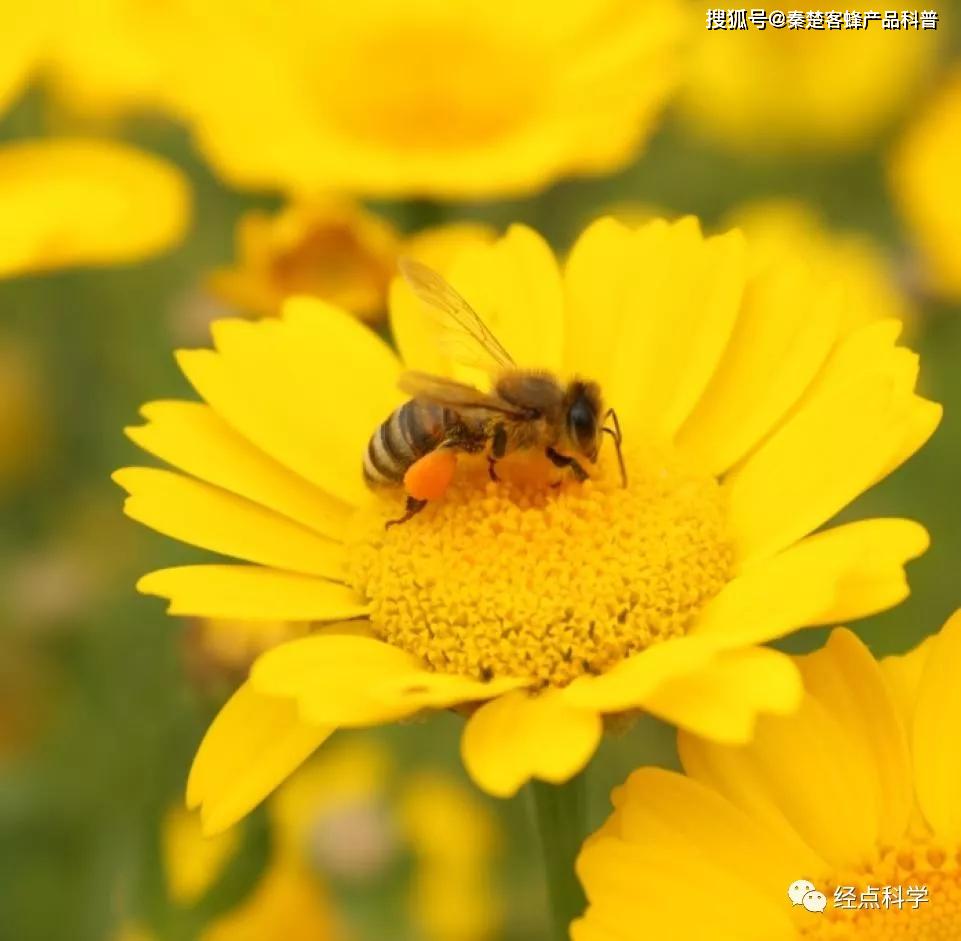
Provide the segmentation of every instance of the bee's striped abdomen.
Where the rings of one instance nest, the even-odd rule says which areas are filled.
[[[364,477],[368,484],[375,486],[396,485],[401,483],[408,468],[426,454],[432,451],[444,440],[447,424],[453,417],[447,409],[432,403],[415,400],[410,400],[395,410],[378,428],[370,438],[364,458]]]

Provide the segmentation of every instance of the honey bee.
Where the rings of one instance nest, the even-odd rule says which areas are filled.
[[[549,372],[521,369],[469,304],[437,273],[417,261],[400,259],[399,270],[416,295],[439,316],[441,329],[453,340],[482,356],[483,364],[492,375],[492,392],[485,392],[468,384],[419,372],[404,372],[398,385],[412,397],[388,416],[370,437],[363,464],[365,481],[373,488],[404,485],[408,496],[404,515],[387,523],[387,527],[407,522],[432,500],[440,499],[453,479],[458,453],[486,454],[490,478],[497,481],[496,463],[513,451],[540,449],[555,466],[569,470],[579,482],[589,477],[580,460],[596,463],[603,434],[611,436],[617,452],[622,484],[627,486],[620,425],[613,408],[604,409],[598,383],[575,378],[565,385]]]

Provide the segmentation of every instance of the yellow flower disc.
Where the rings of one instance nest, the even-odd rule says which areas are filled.
[[[501,482],[489,482],[486,465],[458,469],[458,481],[437,505],[404,525],[384,529],[384,521],[397,514],[395,503],[362,512],[366,521],[357,528],[366,538],[355,546],[351,578],[359,591],[372,602],[371,625],[379,637],[414,654],[438,670],[481,678],[521,676],[561,687],[582,674],[600,673],[653,643],[684,634],[702,608],[730,578],[733,552],[725,534],[720,488],[714,479],[686,471],[680,463],[633,452],[628,461],[629,485],[623,489],[611,454],[605,477],[582,484],[568,481],[552,489],[546,460],[500,470]],[[566,475],[552,471],[557,484]]]

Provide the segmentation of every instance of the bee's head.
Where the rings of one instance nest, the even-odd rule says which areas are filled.
[[[600,445],[602,400],[599,386],[595,383],[576,380],[570,383],[566,391],[564,405],[566,432],[572,448],[588,459],[592,463],[596,461]]]

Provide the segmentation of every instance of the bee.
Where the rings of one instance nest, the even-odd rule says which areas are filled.
[[[497,462],[513,451],[540,449],[555,466],[568,470],[580,482],[589,477],[581,461],[596,462],[604,433],[614,441],[623,486],[627,481],[621,446],[622,436],[616,413],[609,407],[605,412],[599,384],[576,378],[564,385],[550,372],[521,369],[469,304],[437,273],[417,261],[401,258],[398,268],[413,291],[441,320],[441,327],[451,339],[481,355],[492,376],[492,391],[486,392],[468,384],[419,372],[404,372],[398,385],[412,397],[388,416],[370,437],[363,464],[365,481],[373,488],[404,485],[408,497],[404,515],[387,523],[387,527],[407,522],[433,500],[441,499],[453,479],[458,453],[486,454],[490,479],[497,481]]]

